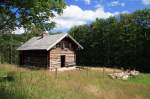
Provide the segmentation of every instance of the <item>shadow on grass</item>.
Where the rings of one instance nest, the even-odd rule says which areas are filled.
[[[26,97],[26,93],[22,92],[21,92],[18,90],[14,90],[12,85],[10,84],[13,83],[14,83],[16,79],[15,80],[16,72],[15,71],[11,71],[1,76],[0,77],[0,99],[28,99]]]
[[[0,99],[27,99],[26,95],[20,95],[16,93],[14,93],[12,92],[1,88],[0,91]]]
[[[29,66],[23,65],[19,65],[19,67],[20,67],[31,70],[47,70],[48,68],[47,67],[37,66]]]
[[[7,92],[4,92],[6,91],[2,88],[0,88],[0,99],[12,99]]]

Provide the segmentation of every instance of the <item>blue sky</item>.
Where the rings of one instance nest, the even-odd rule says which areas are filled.
[[[97,18],[108,18],[108,17],[117,15],[121,13],[131,13],[137,10],[146,8],[150,8],[150,0],[65,0],[65,1],[67,5],[68,6],[64,9],[64,13],[60,16],[55,16],[57,17],[53,20],[55,21],[57,25],[55,26],[57,27],[52,30],[54,32],[67,32],[71,27],[80,25],[85,24],[89,24],[95,20]]]
[[[83,9],[84,10],[94,10],[98,4],[99,5],[100,5],[104,7],[105,11],[113,12],[120,11],[120,12],[123,11],[127,11],[132,12],[138,9],[149,8],[150,8],[150,0],[66,0],[64,1],[68,4],[66,5],[76,5]]]
[[[131,13],[137,10],[146,8],[150,8],[150,0],[65,0],[65,1],[67,5],[65,9],[64,10],[63,14],[61,16],[57,15],[56,16],[54,19],[50,20],[56,22],[56,27],[51,31],[54,32],[68,32],[68,31],[71,27],[85,24],[89,24],[94,21],[95,21],[96,18],[108,18],[108,17],[117,15],[121,13]],[[21,32],[23,32],[23,28],[22,30],[17,30],[16,33]]]

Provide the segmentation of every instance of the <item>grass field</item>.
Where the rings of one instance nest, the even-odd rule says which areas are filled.
[[[0,77],[4,77],[5,75],[9,75],[13,77],[13,79],[0,79],[0,99],[150,99],[150,74],[141,74],[138,76],[134,78],[132,78],[126,81],[118,80],[112,80],[106,75],[112,71],[107,71],[103,74],[104,73],[100,70],[89,70],[88,72],[84,70],[69,71],[63,72],[59,72],[56,76],[55,72],[50,72],[46,70],[32,70],[25,68],[20,68],[16,66],[12,65],[2,64],[4,65],[0,65]]]

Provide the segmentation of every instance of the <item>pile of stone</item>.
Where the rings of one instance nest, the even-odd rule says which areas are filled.
[[[110,74],[108,75],[113,79],[119,79],[124,80],[128,80],[129,77],[133,77],[139,75],[139,71],[133,70],[128,70],[123,72]]]

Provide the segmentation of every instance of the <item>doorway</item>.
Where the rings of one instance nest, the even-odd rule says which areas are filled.
[[[61,67],[65,67],[65,55],[61,55]]]

